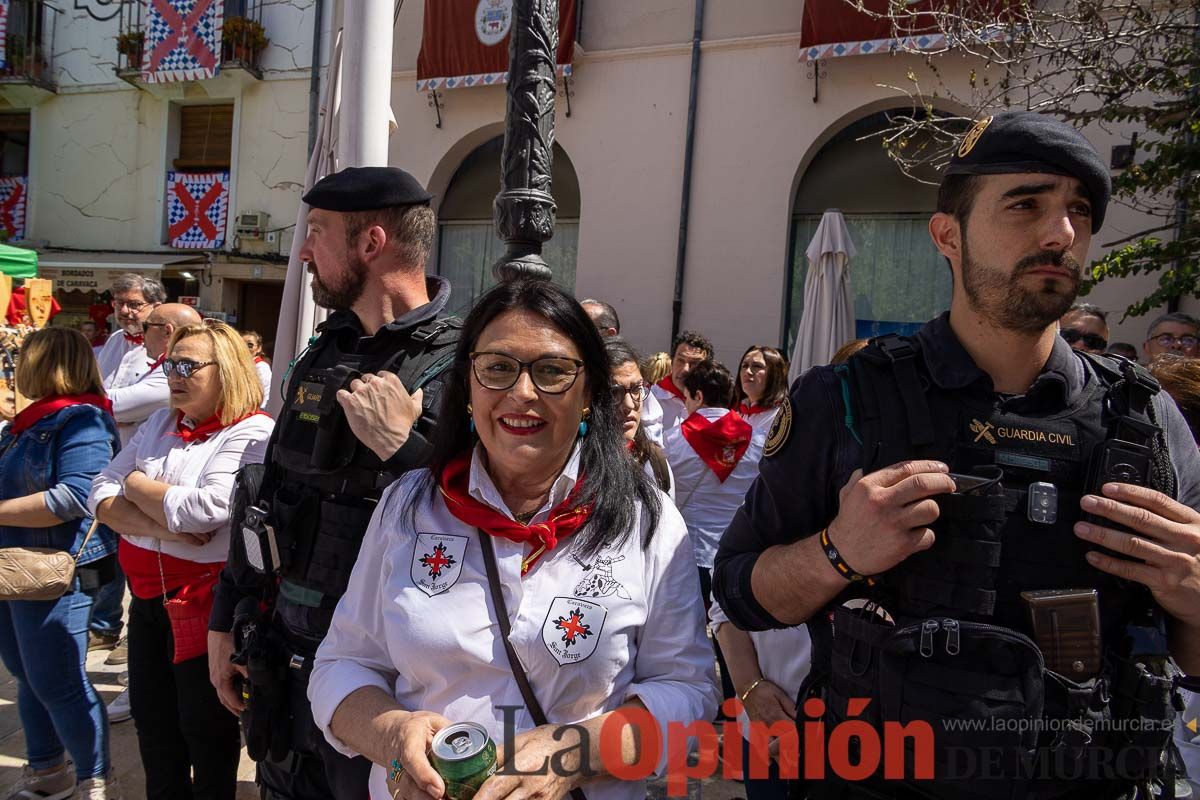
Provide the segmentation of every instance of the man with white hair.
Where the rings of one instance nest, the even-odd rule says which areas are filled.
[[[113,299],[112,303],[118,328],[108,339],[97,355],[101,375],[108,389],[110,377],[120,370],[124,357],[132,351],[139,349],[144,350],[142,323],[147,319],[154,308],[166,301],[166,290],[160,281],[133,273],[127,273],[117,277],[112,284]],[[136,380],[132,376],[123,375],[115,379],[114,386],[124,386]]]

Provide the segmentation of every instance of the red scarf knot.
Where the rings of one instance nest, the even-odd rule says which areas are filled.
[[[669,374],[656,384],[660,388],[666,391],[673,396],[681,401],[685,399],[683,392],[674,382],[671,375]]]
[[[749,404],[741,403],[737,409],[737,413],[743,417],[766,412],[774,410],[775,406],[767,406],[755,404]]]
[[[722,483],[727,479],[748,449],[754,428],[736,412],[731,410],[716,421],[709,420],[698,411],[689,416],[681,425],[682,435],[697,454],[714,473]]]
[[[51,395],[32,403],[14,417],[12,425],[12,431],[14,435],[19,434],[45,417],[65,408],[76,405],[87,404],[95,406],[112,416],[112,404],[107,398],[96,394],[80,394],[78,395]]]
[[[151,362],[147,362],[150,372],[152,372],[156,369],[160,367],[166,359],[167,355],[165,352],[159,356],[157,360]]]
[[[136,345],[144,345],[144,334],[133,334],[123,331],[123,334],[127,342]]]
[[[548,552],[554,550],[560,542],[575,532],[585,524],[592,510],[590,506],[576,506],[583,484],[582,475],[567,497],[552,509],[548,520],[530,525],[518,522],[471,496],[469,492],[469,477],[472,455],[469,449],[448,463],[439,477],[439,485],[448,509],[456,518],[490,536],[501,537],[520,543],[527,543],[534,548],[522,563],[522,577]]]
[[[183,411],[177,411],[176,431],[175,435],[179,436],[187,445],[193,442],[204,442],[213,434],[225,428],[233,426],[250,417],[261,414],[268,417],[265,411],[258,410],[233,420],[228,425],[220,423],[219,412],[205,420],[190,427],[183,424],[185,415]]]

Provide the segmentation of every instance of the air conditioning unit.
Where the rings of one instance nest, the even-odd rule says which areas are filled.
[[[266,212],[244,212],[237,215],[236,234],[243,239],[262,239],[267,228],[269,216]]]

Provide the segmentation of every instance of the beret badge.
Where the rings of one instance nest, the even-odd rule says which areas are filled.
[[[960,159],[967,156],[975,146],[993,119],[992,115],[977,121],[971,129],[964,137],[959,147],[957,154]]]

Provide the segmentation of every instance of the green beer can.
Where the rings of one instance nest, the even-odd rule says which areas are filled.
[[[430,759],[433,766],[443,778],[446,785],[446,797],[450,800],[471,800],[480,787],[497,769],[497,758],[496,747],[483,727],[475,723],[466,722],[452,725],[440,731],[433,740]]]

